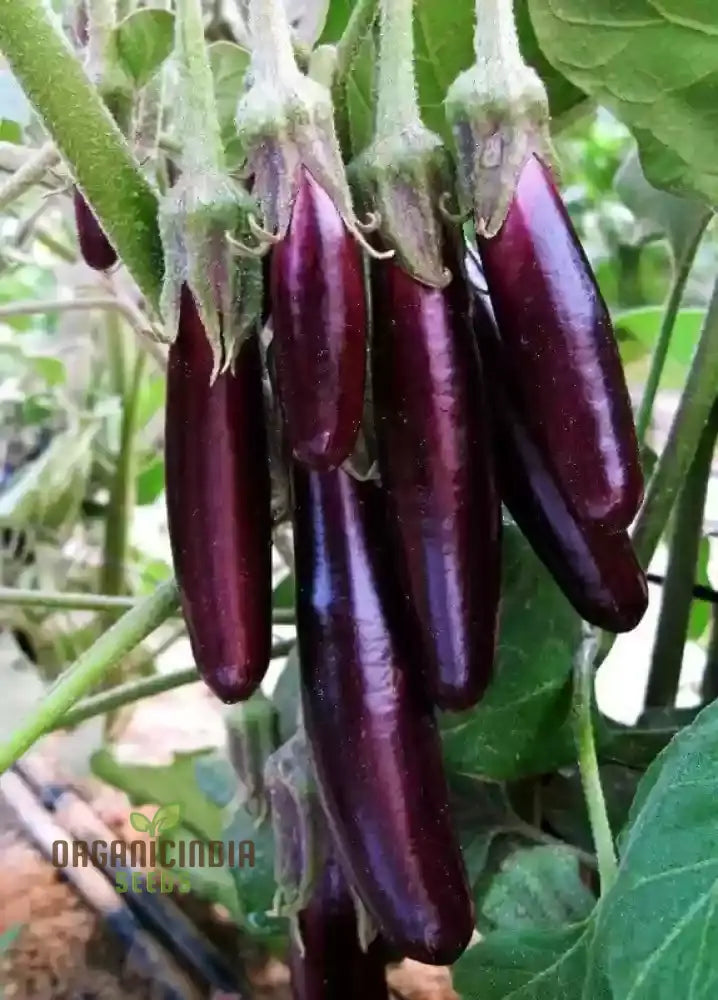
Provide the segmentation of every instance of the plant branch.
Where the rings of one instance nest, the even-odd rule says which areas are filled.
[[[645,703],[647,707],[661,707],[674,705],[678,691],[684,650],[689,624],[696,568],[703,531],[705,505],[718,429],[718,405],[714,405],[709,419],[703,431],[675,509],[673,529],[660,613],[653,650]]]
[[[47,142],[0,186],[0,211],[4,210],[15,200],[42,180],[48,170],[59,162],[60,158],[54,143]]]
[[[163,269],[163,257],[157,222],[157,199],[122,134],[82,66],[55,25],[53,17],[44,0],[0,0],[0,48],[28,98],[33,104],[116,250],[151,305],[158,307]]]
[[[594,737],[592,714],[594,683],[594,668],[598,647],[598,638],[595,630],[585,626],[582,641],[574,661],[573,674],[573,700],[572,705],[574,732],[578,755],[579,768],[597,857],[602,894],[607,893],[615,880],[617,873],[617,860],[602,787]]]
[[[107,631],[66,670],[43,698],[40,704],[0,748],[0,774],[12,765],[45,733],[54,728],[80,698],[101,681],[109,669],[135,648],[177,609],[178,593],[174,579],[160,585],[153,594],[138,603]]]
[[[381,30],[378,68],[376,124],[375,135],[378,140],[394,138],[406,129],[414,127],[420,119],[416,89],[414,63],[413,18],[414,0],[381,0],[380,6],[381,18]]]
[[[343,83],[352,66],[358,51],[366,35],[371,28],[376,16],[378,0],[357,0],[353,7],[352,12],[341,37],[336,44],[334,67],[335,75],[334,80],[335,86]]]
[[[93,717],[111,712],[143,699],[181,687],[201,680],[196,667],[194,666],[164,674],[159,674],[122,684],[102,693],[80,701],[52,726],[51,731],[72,727]],[[295,639],[279,641],[272,646],[271,659],[277,659],[287,655],[295,644]]]
[[[658,337],[651,361],[650,369],[636,419],[636,429],[639,443],[643,444],[650,425],[655,400],[668,353],[678,313],[689,276],[705,230],[712,216],[712,212],[708,212],[699,219],[681,257],[676,262],[673,279],[666,304]]]
[[[697,448],[700,437],[718,393],[718,278],[714,286],[711,300],[682,395],[665,446],[652,475],[644,503],[638,515],[632,534],[634,546],[640,562],[644,567],[648,567],[662,535],[676,498]]]
[[[122,593],[126,587],[130,519],[134,505],[137,420],[141,388],[146,368],[147,355],[142,351],[137,351],[133,374],[124,396],[120,449],[115,470],[105,522],[105,536],[100,585],[102,591],[110,595]]]
[[[58,592],[0,587],[0,606],[37,608],[41,607],[50,610],[82,610],[102,612],[109,611],[130,611],[139,607],[141,600],[128,596],[101,595],[77,592]],[[273,610],[272,618],[273,624],[295,624],[294,612],[290,609],[277,608]],[[178,615],[180,610],[176,609],[171,614]]]

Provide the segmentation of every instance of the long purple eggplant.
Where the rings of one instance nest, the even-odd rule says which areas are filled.
[[[226,703],[248,698],[261,682],[269,662],[271,641],[271,541],[270,488],[258,342],[255,335],[246,340],[235,363],[235,371],[222,373],[211,385],[212,353],[190,291],[183,287],[178,337],[169,351],[166,412],[166,495],[173,560],[194,657],[205,682]]]
[[[325,473],[310,472],[295,464],[295,545],[298,625],[304,717],[323,801],[343,868],[386,941],[404,955],[427,963],[450,964],[463,952],[473,930],[472,904],[462,859],[452,831],[438,733],[431,708],[416,678],[415,628],[395,570],[384,493],[372,482],[360,483],[341,470]]]
[[[617,530],[627,528],[642,501],[643,483],[631,406],[607,308],[587,259],[548,170],[534,155],[524,165],[508,215],[496,237],[479,239],[479,249],[505,353],[508,378],[522,408],[528,426],[578,520]]]
[[[395,261],[380,261],[373,264],[372,297],[374,316],[372,372],[376,431],[382,480],[390,494],[393,526],[399,542],[404,580],[421,623],[428,688],[433,702],[442,709],[464,710],[477,702],[491,679],[496,639],[500,585],[500,503],[495,485],[490,431],[479,359],[469,320],[469,305],[464,278],[457,261],[452,269],[455,276],[446,289],[433,289],[417,281]]]
[[[482,357],[493,417],[496,462],[502,498],[522,532],[579,614],[588,622],[615,633],[633,630],[642,618],[648,603],[647,582],[625,531],[614,532],[579,521],[567,502],[551,468],[534,440],[522,413],[510,391],[505,362],[506,350],[484,305],[478,290],[474,287],[473,304],[474,325]],[[477,279],[468,266],[469,277]]]
[[[361,252],[355,239],[348,231],[333,201],[304,167],[287,234],[271,253],[271,300],[279,396],[285,418],[288,440],[296,459],[315,469],[336,468],[348,457],[356,441],[364,405],[366,327],[367,321]]]
[[[302,946],[292,939],[290,950],[291,983],[293,1000],[388,1000],[388,990],[386,982],[384,949],[380,939],[375,939],[365,953],[360,946],[354,902],[337,860],[331,854],[326,862],[321,878],[308,905],[298,915],[298,928]]]
[[[86,264],[95,270],[102,271],[108,270],[116,264],[118,258],[116,252],[109,241],[87,201],[79,190],[75,188],[73,194],[73,200],[77,234],[82,256]]]

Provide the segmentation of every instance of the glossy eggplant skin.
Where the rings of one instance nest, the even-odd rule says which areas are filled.
[[[86,264],[95,270],[102,271],[108,270],[116,264],[118,258],[116,252],[110,243],[86,200],[79,190],[75,188],[73,194],[73,198],[76,226],[81,254]]]
[[[295,545],[298,629],[305,727],[311,744],[322,799],[343,869],[373,918],[383,939],[404,955],[429,964],[450,964],[460,955],[471,937],[473,922],[472,904],[460,851],[453,837],[436,723],[416,671],[415,626],[396,574],[384,493],[374,482],[358,482],[341,469],[321,474],[294,465]]]
[[[359,246],[346,227],[330,197],[304,168],[286,237],[272,249],[271,261],[271,302],[279,393],[290,449],[297,460],[315,469],[334,469],[348,457],[356,441],[364,406],[365,356],[367,319],[362,260]]]
[[[637,626],[648,608],[647,579],[638,563],[626,530],[610,532],[603,528],[580,522],[568,504],[542,451],[536,444],[521,411],[512,397],[506,375],[505,349],[478,292],[474,290],[472,306],[475,331],[481,352],[492,411],[495,440],[494,451],[502,499],[525,537],[576,610],[587,622],[614,633],[630,631]]]
[[[630,526],[643,498],[643,481],[630,401],[607,309],[587,259],[550,174],[538,158],[532,156],[525,162],[506,221],[495,237],[479,239],[479,250],[500,333],[506,349],[507,377],[521,402],[526,422],[578,520],[616,530]]]
[[[463,273],[453,260],[453,279],[446,289],[433,289],[415,280],[394,260],[374,262],[372,274],[372,299],[375,316],[372,349],[372,380],[376,434],[382,483],[388,488],[393,527],[402,557],[403,581],[415,607],[422,628],[427,688],[434,704],[443,709],[462,710],[476,704],[491,679],[497,632],[500,586],[500,502],[494,480],[491,434],[478,352],[469,321],[469,304]]]
[[[248,698],[258,686],[269,664],[271,641],[271,540],[270,485],[263,408],[259,346],[256,336],[249,337],[240,350],[234,373],[224,372],[210,385],[213,356],[193,299],[185,285],[182,291],[178,336],[168,355],[165,448],[168,521],[174,566],[194,657],[204,681],[227,704]]]
[[[361,949],[353,900],[336,858],[330,855],[326,862],[321,878],[307,907],[299,913],[298,928],[304,950],[303,954],[296,940],[290,941],[290,961],[292,1000],[389,1000],[386,981],[384,948],[380,939],[375,939],[366,952]]]

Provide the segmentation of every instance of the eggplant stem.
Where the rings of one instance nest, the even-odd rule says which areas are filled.
[[[598,635],[596,630],[584,623],[582,640],[574,659],[572,708],[574,729],[580,774],[596,852],[602,896],[609,891],[617,876],[618,866],[599,770],[593,729],[592,712],[594,692],[594,667],[598,650]]]

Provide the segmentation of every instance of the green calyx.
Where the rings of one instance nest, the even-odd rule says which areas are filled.
[[[454,136],[462,210],[473,215],[478,235],[490,237],[496,234],[506,218],[522,167],[529,156],[535,154],[550,166],[553,159],[549,130],[549,106],[545,88],[537,73],[525,63],[520,51],[513,10],[513,0],[476,0],[476,20],[474,42],[475,64],[459,75],[448,90],[445,100],[445,111]]]
[[[452,278],[444,265],[444,229],[447,221],[442,218],[440,204],[443,196],[452,189],[451,171],[448,155],[439,137],[428,130],[417,120],[414,124],[390,135],[377,137],[369,148],[352,165],[350,176],[363,201],[374,216],[381,243],[395,252],[403,267],[418,280],[432,287],[445,287]]]
[[[262,284],[261,263],[245,245],[251,238],[251,222],[256,205],[247,193],[223,174],[202,173],[198,176],[189,173],[184,175],[160,203],[159,223],[166,264],[160,303],[167,342],[174,342],[178,328],[181,287],[186,282],[193,295],[214,356],[214,374],[231,366],[244,340],[258,322],[261,310]]]

